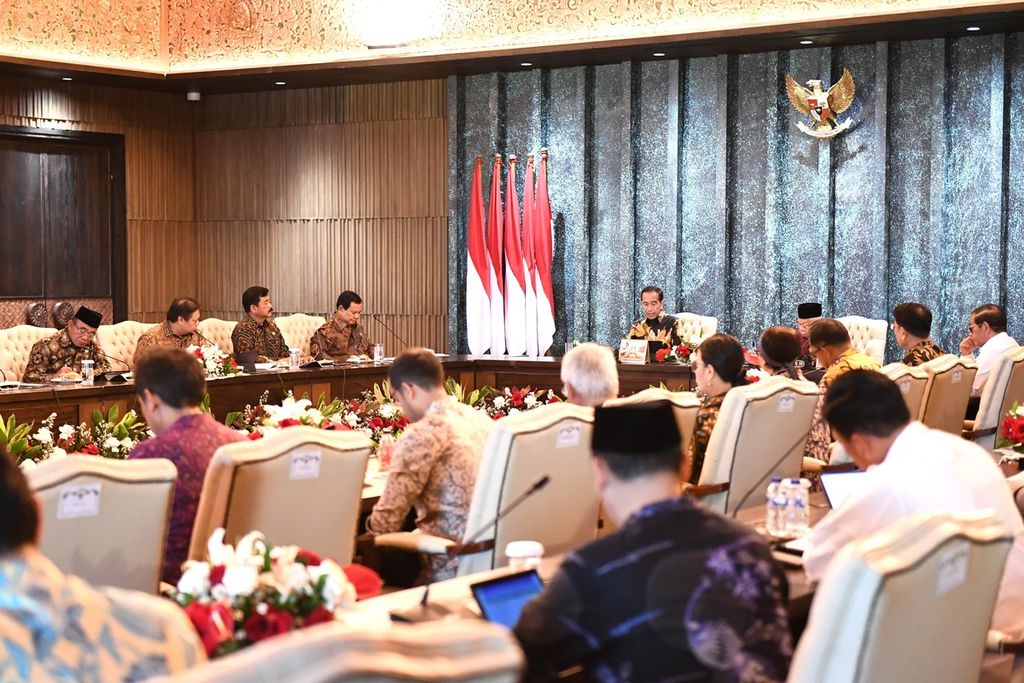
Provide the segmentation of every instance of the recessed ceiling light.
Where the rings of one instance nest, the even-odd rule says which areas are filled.
[[[520,66],[525,67],[529,67],[533,66],[532,62],[522,62],[521,61]]]
[[[653,55],[655,57],[665,57],[666,55],[666,53],[662,52],[654,52]]]
[[[74,78],[67,76],[65,76],[60,80],[65,81],[72,81],[73,79]]]
[[[967,27],[966,30],[972,32],[980,31],[980,27],[972,25]]]
[[[275,84],[275,86],[282,86],[286,85],[286,82],[284,81],[276,81]]]
[[[807,39],[803,39],[798,42],[802,45],[811,45],[813,44],[813,40]]]

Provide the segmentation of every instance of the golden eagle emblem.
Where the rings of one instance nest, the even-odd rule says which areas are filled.
[[[855,93],[855,86],[853,78],[848,69],[844,68],[841,78],[825,92],[822,87],[822,80],[808,80],[805,87],[799,86],[790,73],[786,75],[787,94],[792,105],[799,113],[810,115],[815,126],[813,129],[802,122],[797,122],[798,128],[809,135],[819,138],[830,138],[847,129],[851,124],[850,118],[840,123],[835,116],[845,111],[851,106]]]

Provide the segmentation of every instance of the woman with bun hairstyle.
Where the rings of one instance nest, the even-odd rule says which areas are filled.
[[[726,394],[732,387],[746,385],[744,366],[743,347],[734,336],[719,333],[706,338],[695,350],[692,365],[692,371],[701,400],[688,448],[683,471],[683,480],[695,485],[699,480],[707,446],[721,406]]]
[[[784,326],[773,326],[765,330],[760,338],[758,352],[762,361],[760,369],[771,375],[778,375],[797,380],[804,380],[803,376],[796,364],[801,355],[802,348],[800,337],[794,329]]]

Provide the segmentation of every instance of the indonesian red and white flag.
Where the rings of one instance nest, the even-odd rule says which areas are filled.
[[[543,356],[553,343],[555,329],[553,285],[552,274],[553,252],[553,227],[547,180],[547,149],[542,149],[537,181],[535,218],[532,223],[534,256],[536,264],[535,273],[535,288],[537,303],[537,321],[538,353]]]
[[[519,204],[515,181],[516,159],[515,155],[511,155],[509,159],[505,199],[505,222],[504,226],[505,242],[505,324],[507,353],[512,356],[523,356],[526,351],[526,283],[525,268],[520,239],[520,227]]]
[[[490,355],[503,355],[505,351],[505,328],[503,250],[504,245],[503,214],[501,200],[501,178],[502,164],[501,155],[495,155],[492,173],[492,178],[488,211],[487,230],[488,265],[490,304],[491,342]]]
[[[482,157],[477,156],[475,165],[471,189],[468,223],[466,290],[466,313],[467,339],[470,352],[475,355],[482,354],[490,348],[491,328],[490,317],[488,255],[485,241],[484,226],[484,213],[482,193]]]
[[[522,213],[522,244],[526,278],[525,293],[526,315],[526,355],[531,356],[538,356],[537,327],[537,302],[535,290],[536,274],[536,268],[534,258],[534,229],[533,224],[536,218],[536,209],[534,199],[534,156],[531,152],[528,156],[524,185],[524,189]]]

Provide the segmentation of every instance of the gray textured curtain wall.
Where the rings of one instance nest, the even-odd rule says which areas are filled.
[[[989,300],[1007,305],[1012,335],[1024,338],[1024,258],[1024,35],[1014,34],[865,45],[454,77],[448,81],[449,163],[450,336],[453,350],[466,351],[464,286],[469,192],[475,155],[484,154],[484,197],[487,202],[492,154],[518,154],[520,198],[526,154],[548,146],[550,195],[555,224],[554,286],[557,314],[556,347],[568,337],[615,345],[639,313],[638,289],[651,283],[664,288],[667,311],[685,310],[719,317],[721,328],[749,344],[767,325],[793,323],[799,301],[823,301],[826,315],[858,315],[888,319],[893,305],[906,300],[924,301],[934,312],[933,336],[952,350],[966,331],[968,312]],[[829,142],[800,133],[785,93],[785,75],[835,83],[845,66],[852,72],[857,88],[855,104],[839,118],[853,117],[853,127]],[[897,359],[890,332],[889,359]]]

